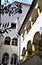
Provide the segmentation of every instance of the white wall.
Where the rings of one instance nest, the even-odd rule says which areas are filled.
[[[18,14],[18,13],[13,16],[9,16],[8,14],[4,14],[3,17],[1,14],[1,23],[8,23],[9,22],[11,26],[12,21],[14,23],[16,23],[16,29],[12,29],[11,32],[9,31],[8,30],[9,34],[5,33],[3,34],[4,36],[3,40],[4,39],[5,39],[6,36],[10,36],[11,38],[11,39],[18,36],[17,35],[17,34],[23,22],[28,11],[30,6],[26,5],[22,5],[22,14]],[[18,46],[14,46],[6,45],[2,45],[0,49],[0,57],[1,55],[0,61],[1,63],[2,55],[3,54],[6,52],[8,52],[9,54],[9,55],[13,53],[16,53],[19,57],[19,44],[18,42]],[[17,17],[19,17],[19,20],[17,20]],[[2,41],[4,42],[4,40]],[[1,43],[1,42],[0,41],[0,43]]]
[[[18,36],[18,55],[19,57],[18,58],[20,59],[20,55],[21,49],[20,51],[21,47],[21,36]]]
[[[29,40],[33,41],[33,37],[36,32],[39,31],[40,31],[40,27],[42,27],[42,11],[41,13],[37,19],[34,24],[30,30],[28,34],[25,38],[23,42],[22,44],[21,42],[21,51],[20,55],[22,54],[22,50],[24,46],[26,48],[28,40]]]
[[[18,48],[17,46],[5,45],[3,45],[0,49],[0,64],[2,62],[2,58],[4,53],[8,53],[9,55],[9,60],[11,55],[12,57],[12,54],[17,54],[18,57],[18,50],[17,52]]]
[[[1,22],[4,23],[8,22],[7,23],[9,22],[10,23],[14,22],[12,23],[16,23],[20,26],[18,26],[18,30],[17,30],[18,32],[23,22],[28,11],[30,7],[30,6],[23,4],[22,5],[22,13],[20,14],[18,13],[12,16],[7,15],[9,14],[5,14],[2,16],[1,14]],[[17,17],[19,17],[19,21],[17,21]]]
[[[16,55],[18,53],[17,48],[18,50],[17,46],[8,45],[4,45],[0,48],[0,52],[4,52],[2,53],[8,52],[6,53],[13,54],[15,51]]]
[[[23,4],[22,5],[22,13],[20,14],[18,13],[13,16],[9,16],[8,14],[4,14],[3,17],[1,14],[1,22],[4,23],[8,23],[9,22],[10,27],[12,22],[15,23],[16,23],[16,29],[12,29],[11,32],[9,31],[8,30],[9,34],[5,33],[4,34],[3,33],[4,37],[9,36],[12,38],[17,35],[18,32],[25,18],[28,11],[30,7],[30,6]],[[19,17],[19,20],[16,18]],[[13,6],[13,5],[12,4],[12,6]]]

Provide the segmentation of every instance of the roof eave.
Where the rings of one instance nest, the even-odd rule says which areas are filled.
[[[25,18],[21,27],[18,33],[19,35],[23,32],[22,31],[24,28],[27,22],[28,19],[29,21],[29,18],[36,4],[38,0],[34,0],[36,1],[33,0],[33,1],[27,14]]]
[[[28,4],[21,2],[15,1],[12,3],[10,4],[19,3],[29,6],[31,5],[29,4]]]

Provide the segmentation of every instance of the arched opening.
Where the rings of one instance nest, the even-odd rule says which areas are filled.
[[[28,54],[32,54],[32,45],[30,39],[27,44],[27,46]]]
[[[17,38],[13,38],[12,41],[12,45],[13,45],[17,46],[18,44],[18,39]]]
[[[39,41],[39,55],[42,59],[42,35],[41,33],[41,37]]]
[[[24,56],[26,54],[26,50],[24,46],[22,50],[22,55]]]
[[[35,48],[38,52],[39,48],[39,43],[41,36],[38,30],[34,35],[33,40],[34,46],[35,44]]]
[[[26,59],[26,51],[25,47],[23,47],[22,52],[20,59],[21,61],[25,61]]]
[[[42,34],[40,35],[39,31],[35,33],[33,38],[33,42],[35,46],[35,50],[38,52],[40,53],[38,53],[41,58],[42,56]]]
[[[4,45],[5,44],[6,45],[10,45],[10,41],[11,39],[8,35],[5,39]]]
[[[18,60],[18,58],[16,54],[12,54],[11,60],[10,64],[12,65],[16,65]]]
[[[9,62],[9,54],[8,53],[4,53],[2,59],[2,63],[3,65],[7,65]]]

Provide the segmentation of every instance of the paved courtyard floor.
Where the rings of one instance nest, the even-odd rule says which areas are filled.
[[[22,64],[20,65],[42,65],[42,57],[41,59],[38,55],[34,55],[33,57]]]

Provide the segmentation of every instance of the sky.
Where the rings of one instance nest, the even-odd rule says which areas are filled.
[[[15,1],[22,2],[24,3],[31,4],[33,0],[7,0],[11,3]],[[4,3],[4,0],[1,0],[1,3]]]

